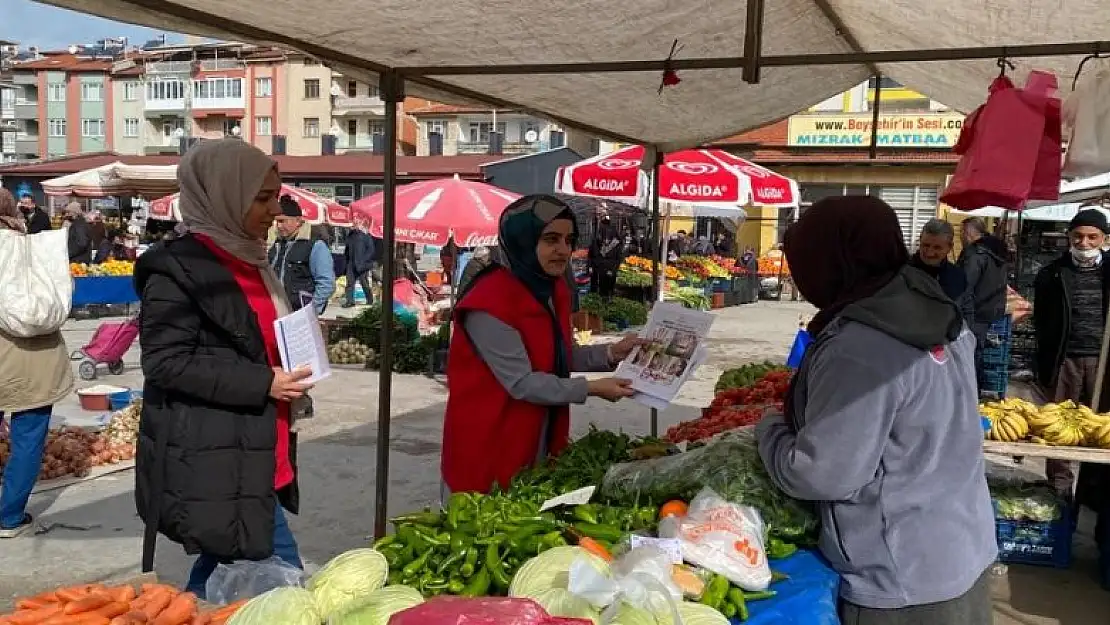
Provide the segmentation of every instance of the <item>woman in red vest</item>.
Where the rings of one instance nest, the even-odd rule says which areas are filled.
[[[447,369],[449,393],[444,426],[442,465],[444,496],[453,491],[488,492],[496,483],[505,488],[517,472],[563,450],[569,438],[569,404],[584,403],[589,395],[613,401],[632,395],[631,381],[612,377],[593,380],[570,376],[570,371],[610,371],[642,340],[632,335],[615,344],[581,347],[574,345],[571,323],[571,292],[564,278],[577,237],[575,217],[567,205],[551,195],[532,195],[518,199],[502,213],[499,231],[501,263],[493,263],[464,286],[456,308]]]

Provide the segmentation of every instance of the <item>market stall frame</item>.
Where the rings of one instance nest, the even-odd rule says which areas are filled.
[[[828,3],[820,0],[816,3],[854,52],[760,56],[763,21],[763,0],[747,0],[744,56],[630,61],[390,67],[289,36],[259,28],[243,22],[223,19],[190,7],[150,0],[123,0],[127,5],[175,17],[182,22],[241,35],[248,40],[265,41],[298,49],[326,61],[333,61],[378,74],[381,97],[385,104],[385,145],[397,145],[397,105],[403,101],[406,81],[495,106],[523,107],[473,90],[431,79],[436,76],[613,73],[630,72],[672,72],[692,70],[742,68],[744,82],[758,83],[760,67],[864,64],[877,77],[877,63],[921,62],[1088,55],[1097,56],[1110,49],[1110,41],[883,51],[865,52]],[[387,515],[393,316],[384,315],[382,325],[382,360],[380,372],[376,490],[374,536],[385,535]],[[383,245],[385,249],[383,271],[392,276],[393,262],[397,167],[396,150],[386,150],[384,161]],[[634,138],[582,123],[555,114],[536,112],[555,121],[626,143],[645,143]],[[655,183],[652,190],[653,237],[658,234],[659,190]],[[653,180],[658,180],[658,169],[662,161],[657,144],[647,146],[653,155]],[[1104,340],[1098,376],[1103,377],[1109,344]],[[383,284],[382,301],[392,301],[392,283]],[[75,9],[68,0],[47,0],[47,3]],[[658,284],[658,264],[653,258],[653,279]],[[657,414],[652,414],[652,425],[657,426]],[[876,144],[872,125],[872,145]]]

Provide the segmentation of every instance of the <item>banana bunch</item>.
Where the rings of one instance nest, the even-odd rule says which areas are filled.
[[[1029,426],[1025,419],[1018,412],[1005,412],[994,418],[988,417],[991,421],[991,426],[987,433],[987,439],[1004,442],[1016,442],[1025,439],[1029,434]]]
[[[1012,398],[996,402],[985,403],[980,406],[981,413],[991,421],[992,426],[987,435],[988,439],[1009,442],[1030,438],[1033,442],[1061,446],[1085,446],[1110,450],[1110,415],[1096,413],[1086,406],[1078,405],[1072,401],[1046,404],[1040,407],[1024,400]]]

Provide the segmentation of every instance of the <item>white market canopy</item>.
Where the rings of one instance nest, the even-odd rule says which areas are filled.
[[[681,82],[660,92],[661,64],[678,40],[677,62],[698,60],[743,57],[746,18],[745,3],[707,0],[565,0],[558,2],[531,0],[402,0],[305,2],[301,0],[45,0],[49,4],[130,23],[222,39],[284,46],[310,54],[352,77],[375,82],[377,73],[395,69],[405,80],[407,93],[449,102],[479,102],[494,107],[518,108],[602,136],[670,151],[743,132],[786,117],[856,85],[878,72],[965,113],[982,103],[997,68],[994,60],[948,60],[969,55],[932,53],[935,62],[881,62],[902,57],[888,54],[869,66],[844,56],[833,64],[815,65],[808,55],[1007,46],[1018,56],[1017,46],[1095,42],[1110,36],[1110,0],[929,0],[776,0],[763,7],[760,83],[745,83],[738,62],[725,69],[676,68]],[[1065,90],[1083,54],[1094,51],[1093,45],[1074,56],[1013,58],[1019,80],[1032,68],[1056,71]],[[653,61],[654,69],[608,73],[565,72],[550,64],[610,63],[601,69],[632,68],[626,61]],[[548,65],[547,74],[521,66]],[[481,75],[475,66],[501,66]],[[468,67],[433,71],[447,64]]]
[[[47,195],[98,198],[118,196],[159,196],[175,191],[177,187],[176,166],[140,165],[127,165],[119,161],[101,166],[65,175],[41,182],[43,189]]]

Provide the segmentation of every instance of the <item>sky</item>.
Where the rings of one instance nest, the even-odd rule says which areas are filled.
[[[60,49],[72,44],[92,43],[99,39],[122,36],[127,37],[131,45],[140,45],[161,35],[160,31],[124,24],[25,0],[0,0],[0,40],[16,41],[24,49],[30,46],[37,46],[41,49]],[[170,41],[180,41],[181,36],[171,35]]]

